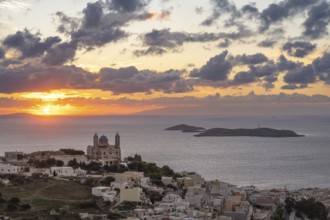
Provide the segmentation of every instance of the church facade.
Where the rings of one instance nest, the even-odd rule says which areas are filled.
[[[115,165],[120,163],[121,161],[120,137],[118,133],[115,136],[115,143],[114,145],[110,145],[107,137],[103,135],[99,137],[98,136],[97,134],[94,135],[93,140],[93,145],[89,145],[87,148],[87,156],[92,160],[96,160],[102,162],[102,164],[107,165]]]

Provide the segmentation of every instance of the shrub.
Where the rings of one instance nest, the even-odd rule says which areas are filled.
[[[17,210],[17,209],[16,205],[12,204],[8,204],[7,208],[6,209],[7,212],[13,212]]]
[[[20,203],[20,199],[17,197],[12,197],[9,201],[10,203],[15,204],[16,204],[16,205]]]

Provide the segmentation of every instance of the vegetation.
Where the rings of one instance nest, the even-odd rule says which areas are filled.
[[[90,188],[72,181],[66,181],[51,179],[53,180],[41,178],[35,180],[33,179],[26,183],[26,184],[14,186],[8,186],[1,188],[2,196],[0,196],[4,202],[0,204],[0,213],[5,211],[10,212],[15,212],[15,216],[21,213],[22,217],[26,217],[23,213],[32,209],[35,212],[46,210],[48,211],[52,209],[58,210],[59,208],[63,208],[71,210],[81,210],[78,204],[85,203],[89,203],[93,198]]]
[[[291,197],[287,197],[285,201],[286,205],[285,208],[287,212],[291,212],[294,208],[298,213],[302,213],[306,215],[311,219],[326,220],[329,213],[329,210],[327,210],[323,203],[317,201],[313,198],[305,199],[298,201]]]
[[[142,158],[141,155],[135,154],[134,157],[129,156],[127,159],[127,160],[132,162],[133,161],[138,162],[142,162]]]
[[[47,168],[55,166],[60,167],[64,165],[64,162],[60,160],[57,160],[53,158],[50,158],[46,160],[34,160],[30,159],[28,162],[29,164],[34,166],[38,168]]]
[[[103,168],[104,171],[107,172],[118,173],[122,173],[128,170],[126,166],[122,165],[104,165]]]
[[[118,212],[114,213],[111,213],[107,215],[107,218],[110,219],[126,219],[127,216],[121,213],[116,213]]]
[[[284,209],[278,208],[273,214],[271,217],[272,220],[284,220]]]
[[[110,176],[106,177],[99,182],[103,185],[110,185],[111,183],[111,182],[115,181],[115,178],[114,178]]]
[[[145,176],[150,177],[151,181],[161,180],[161,177],[164,176],[174,176],[175,172],[170,168],[168,166],[158,167],[155,163],[141,162],[135,161],[128,164],[129,171],[130,170],[138,171],[140,172],[144,172],[145,174]]]
[[[11,203],[17,205],[20,203],[20,199],[17,197],[13,197],[8,201]]]
[[[68,155],[84,155],[85,153],[84,151],[80,150],[73,149],[69,148],[64,148],[66,149],[60,149],[60,151],[61,151]]]

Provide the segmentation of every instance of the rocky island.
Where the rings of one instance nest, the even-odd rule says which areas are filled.
[[[206,129],[202,127],[191,126],[189,125],[182,124],[171,127],[164,129],[167,130],[180,130],[183,132],[200,132],[199,134],[193,135],[197,137],[212,136],[220,137],[229,136],[241,136],[262,137],[302,137],[306,135],[300,135],[293,131],[289,130],[283,130],[268,128],[260,128],[250,129],[240,128],[236,129],[220,128],[216,128]]]
[[[192,126],[184,124],[179,124],[181,125],[178,125],[164,129],[167,130],[179,130],[183,132],[201,132],[205,130],[205,128],[201,127]]]
[[[282,130],[267,128],[246,129],[237,129],[217,128],[213,128],[211,129],[206,130],[194,136],[197,136],[195,137],[212,136],[245,136],[266,137],[301,137],[305,135],[299,135],[293,131],[289,130]]]

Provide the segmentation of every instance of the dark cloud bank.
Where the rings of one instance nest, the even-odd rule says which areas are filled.
[[[248,54],[233,56],[228,51],[224,51],[211,58],[202,66],[191,71],[183,70],[170,70],[162,72],[158,72],[151,70],[138,70],[135,66],[117,69],[105,67],[95,74],[67,63],[76,59],[77,50],[89,51],[125,39],[131,34],[124,29],[129,23],[143,21],[149,18],[150,12],[147,11],[148,1],[140,0],[111,0],[90,3],[83,9],[81,17],[70,17],[62,12],[57,12],[56,16],[59,22],[58,31],[68,38],[65,40],[58,36],[43,38],[40,33],[33,33],[27,29],[9,35],[4,38],[0,47],[0,93],[13,93],[31,91],[46,91],[65,88],[76,89],[98,89],[112,92],[116,94],[129,93],[150,93],[157,91],[168,93],[180,93],[193,91],[195,86],[229,87],[256,83],[268,90],[272,89],[282,73],[285,84],[282,89],[286,90],[301,89],[320,81],[330,85],[330,53],[326,52],[308,64],[291,61],[282,55],[277,60],[271,60],[262,53]],[[268,32],[274,24],[278,24],[289,18],[305,12],[306,16],[303,26],[302,38],[316,39],[326,35],[330,17],[330,2],[323,0],[286,0],[271,4],[260,12],[252,3],[238,9],[231,1],[223,0],[211,0],[214,7],[211,16],[204,21],[202,25],[206,26],[214,24],[220,17],[227,14],[232,22],[226,21],[228,27],[235,26],[237,31],[213,33],[204,32],[198,33],[191,33],[175,31],[168,29],[154,29],[139,37],[144,47],[140,50],[135,50],[133,54],[137,56],[154,55],[161,55],[165,53],[178,51],[185,43],[196,43],[215,42],[222,40],[219,47],[226,47],[236,40],[253,37],[253,32],[242,24],[242,19],[254,19],[259,22],[259,31]],[[307,40],[289,40],[281,48],[291,57],[302,58],[313,52],[317,45]],[[262,47],[272,47],[277,44],[276,40],[269,38],[257,44]],[[12,48],[20,52],[20,56],[16,58],[6,58],[4,54]],[[244,67],[245,70],[233,73],[234,67]],[[282,32],[281,28],[274,32]]]

